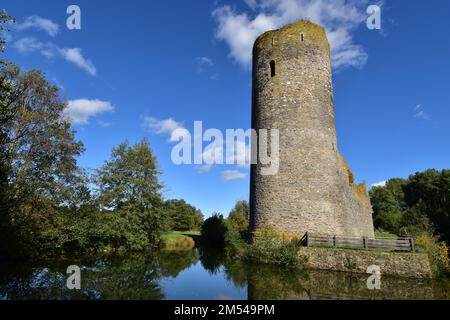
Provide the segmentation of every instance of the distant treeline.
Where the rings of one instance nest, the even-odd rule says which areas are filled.
[[[433,233],[438,236],[444,241],[450,244],[450,170],[445,170],[439,171],[431,169],[424,172],[417,173],[411,176],[407,179],[392,179],[387,182],[385,186],[373,187],[370,191],[370,195],[374,211],[374,223],[376,228],[403,236],[416,236],[426,232]]]
[[[83,144],[75,139],[75,134],[69,121],[63,117],[66,104],[59,95],[59,88],[49,83],[40,71],[21,72],[19,65],[0,59],[0,256],[39,257],[69,253],[125,250],[130,251],[144,250],[157,246],[163,232],[169,230],[184,230],[199,229],[203,220],[202,212],[182,200],[163,200],[157,161],[146,139],[131,146],[126,141],[113,149],[109,160],[99,169],[89,174],[77,165],[77,159],[84,151]],[[4,51],[5,39],[5,25],[13,19],[3,12],[0,16],[0,50]]]

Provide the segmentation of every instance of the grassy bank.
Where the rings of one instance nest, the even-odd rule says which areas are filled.
[[[162,241],[161,247],[163,250],[172,251],[184,251],[191,250],[196,247],[196,245],[200,236],[200,232],[194,231],[169,231],[171,232],[164,233],[161,238],[161,243]]]

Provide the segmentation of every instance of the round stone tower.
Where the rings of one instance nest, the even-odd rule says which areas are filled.
[[[279,172],[273,175],[262,175],[261,168],[265,166],[259,162],[252,166],[250,200],[251,214],[250,223],[253,230],[269,227],[281,233],[293,235],[301,235],[307,232],[318,234],[374,237],[371,205],[364,185],[355,185],[351,171],[338,151],[335,125],[330,48],[324,28],[307,21],[301,21],[286,26],[278,30],[265,33],[256,40],[253,52],[253,96],[252,127],[258,131],[262,129],[278,129],[280,134],[279,139]]]

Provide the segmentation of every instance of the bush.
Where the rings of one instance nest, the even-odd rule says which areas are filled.
[[[433,274],[436,278],[448,275],[450,271],[449,267],[448,248],[447,244],[444,242],[439,242],[438,238],[428,233],[424,233],[419,236],[415,239],[415,244],[417,251],[427,253],[429,257],[432,267]]]
[[[246,258],[250,261],[271,264],[275,264],[287,267],[299,267],[303,266],[304,261],[299,257],[298,252],[299,248],[295,240],[288,241],[284,240],[280,240],[277,234],[270,230],[265,230],[260,232],[255,237],[252,244],[247,247]]]
[[[240,258],[245,256],[246,246],[247,246],[246,239],[246,232],[241,232],[239,228],[235,228],[237,226],[228,220],[226,223],[225,245],[226,253],[228,257]]]
[[[195,241],[190,237],[182,236],[182,237],[162,239],[162,249],[166,251],[189,251],[195,248]]]
[[[202,226],[201,235],[201,242],[203,245],[218,248],[225,248],[225,238],[227,230],[226,223],[222,215],[218,214],[214,214],[213,216],[205,220]]]

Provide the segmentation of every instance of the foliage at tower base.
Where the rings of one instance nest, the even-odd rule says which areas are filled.
[[[256,263],[271,264],[291,268],[302,268],[305,262],[298,256],[298,247],[296,241],[286,241],[279,238],[276,232],[269,230],[262,233],[249,244],[249,216],[250,212],[248,202],[244,201],[238,201],[226,220],[221,214],[215,214],[204,222],[202,227],[201,240],[202,246],[221,250],[224,254],[225,258],[232,261],[238,260]]]

